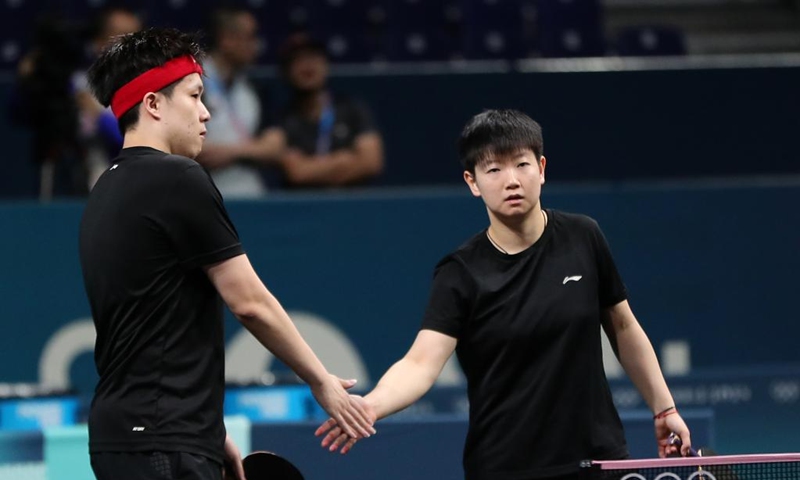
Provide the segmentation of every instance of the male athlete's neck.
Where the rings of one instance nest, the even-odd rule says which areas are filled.
[[[169,143],[158,135],[154,135],[148,132],[149,128],[138,123],[138,125],[127,131],[124,136],[122,148],[139,147],[149,147],[170,154],[172,153]]]

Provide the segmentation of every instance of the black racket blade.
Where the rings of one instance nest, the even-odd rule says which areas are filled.
[[[258,451],[247,455],[243,460],[243,466],[247,480],[305,480],[298,468],[286,459],[272,452],[262,451]]]

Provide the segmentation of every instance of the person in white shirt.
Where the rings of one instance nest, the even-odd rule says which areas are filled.
[[[264,110],[261,97],[245,74],[247,68],[253,64],[258,52],[258,24],[254,15],[244,8],[226,7],[213,11],[209,25],[209,35],[212,42],[210,54],[204,65],[206,75],[204,101],[211,113],[205,147],[197,161],[208,169],[224,198],[257,198],[264,195],[267,189],[261,174],[260,167],[273,162],[283,150],[284,136],[280,129],[268,126],[267,114]]]

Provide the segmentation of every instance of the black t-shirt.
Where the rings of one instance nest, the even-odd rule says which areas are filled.
[[[321,136],[328,135],[328,152],[354,147],[357,136],[377,130],[369,109],[362,103],[345,96],[333,95],[332,99],[333,115],[334,119],[332,125],[325,130],[323,122],[310,120],[305,117],[295,108],[290,107],[282,116],[280,123],[281,127],[285,130],[287,146],[301,150],[305,155],[314,155],[318,153],[317,148]]]
[[[456,353],[467,379],[470,406],[469,429],[464,452],[464,467],[467,480],[525,480],[577,472],[580,460],[625,458],[627,452],[622,426],[613,402],[603,368],[601,338],[601,310],[626,299],[626,292],[603,234],[594,220],[584,216],[548,210],[549,220],[541,239],[520,254],[505,255],[491,245],[484,230],[437,264],[430,299],[421,328],[440,332],[458,339]]]
[[[227,216],[221,197],[209,176],[194,160],[145,147],[125,148],[94,186],[87,203],[80,228],[80,256],[85,285],[97,333],[95,360],[99,376],[89,418],[90,452],[159,450],[198,453],[221,462],[225,433],[223,421],[224,377],[224,331],[221,299],[201,267],[243,254],[236,230]]]

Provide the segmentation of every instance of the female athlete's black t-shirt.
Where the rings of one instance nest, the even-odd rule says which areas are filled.
[[[224,377],[224,335],[222,301],[202,267],[244,253],[219,193],[209,176],[194,160],[145,147],[125,148],[94,186],[87,203],[80,227],[80,256],[85,286],[97,332],[95,359],[99,377],[89,416],[90,451],[182,451],[204,455],[222,462],[225,431],[223,420]]]
[[[470,404],[469,427],[463,458],[466,480],[524,480],[575,473],[581,460],[625,458],[628,453],[621,422],[614,406],[603,368],[601,338],[601,310],[626,300],[626,292],[605,239],[596,222],[588,217],[547,209],[549,220],[541,238],[525,251],[512,255],[501,254],[489,241],[484,230],[438,263],[422,327],[457,338],[456,354],[465,373]]]

